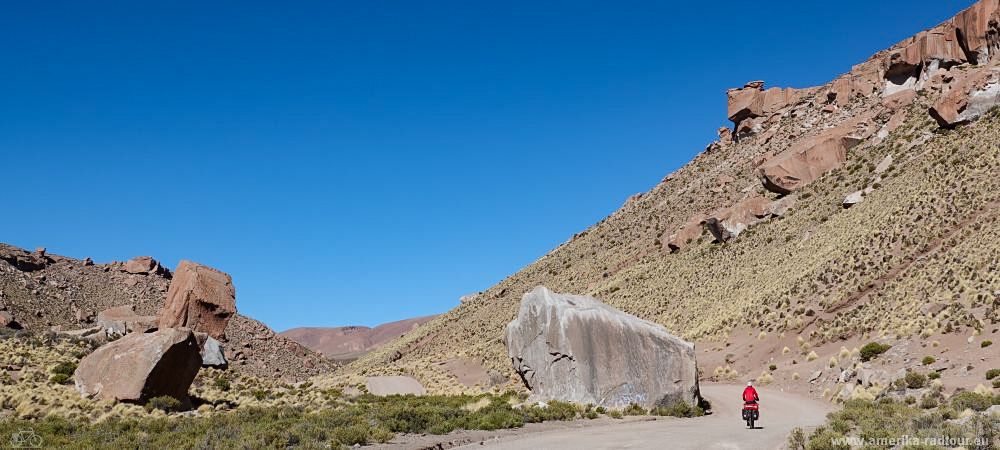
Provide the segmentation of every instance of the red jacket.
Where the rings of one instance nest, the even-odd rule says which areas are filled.
[[[751,386],[747,386],[743,392],[742,397],[745,402],[760,401],[756,390]]]

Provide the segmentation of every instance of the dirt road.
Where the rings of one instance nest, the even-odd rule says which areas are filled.
[[[759,389],[761,399],[761,418],[758,429],[748,430],[740,417],[742,385],[706,385],[702,387],[702,394],[713,404],[713,414],[695,419],[662,418],[654,421],[588,426],[566,430],[557,430],[507,437],[461,447],[465,449],[488,448],[493,450],[548,449],[665,449],[684,450],[688,449],[769,450],[779,448],[784,444],[790,431],[796,426],[809,427],[821,424],[832,407],[825,402],[766,388]]]

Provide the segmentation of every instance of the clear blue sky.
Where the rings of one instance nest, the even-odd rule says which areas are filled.
[[[292,326],[368,324],[440,312],[455,306],[460,295],[487,288],[616,209],[631,194],[647,190],[702,150],[725,120],[725,89],[758,78],[775,85],[800,87],[824,83],[879,50],[953,15],[971,1],[903,0],[826,2],[765,0],[700,2],[434,2],[397,1],[235,2],[5,2],[0,19],[0,164],[4,179],[0,241],[105,262],[150,254],[172,267],[182,258],[206,263],[234,275],[239,309],[281,331]]]

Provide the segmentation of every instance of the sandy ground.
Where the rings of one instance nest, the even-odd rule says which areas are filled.
[[[701,418],[687,419],[642,417],[625,420],[606,419],[534,424],[521,429],[486,432],[460,432],[445,436],[411,436],[386,447],[416,449],[443,448],[486,448],[495,450],[548,449],[703,449],[752,450],[781,448],[794,427],[814,427],[824,422],[826,413],[833,409],[828,403],[800,395],[771,388],[761,388],[761,419],[756,430],[748,430],[740,416],[742,385],[707,384],[702,386],[702,392],[713,404],[713,414]]]

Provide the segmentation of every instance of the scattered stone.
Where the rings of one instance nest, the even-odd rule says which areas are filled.
[[[189,406],[190,402],[187,392],[201,365],[198,344],[192,331],[185,328],[171,328],[149,333],[133,333],[99,348],[82,359],[74,375],[77,390],[85,396],[135,403],[143,403],[154,397],[167,395],[177,399]]]
[[[845,209],[855,205],[864,201],[864,192],[859,190],[859,191],[854,192],[845,197],[843,201],[843,206]]]
[[[228,368],[228,363],[224,351],[220,342],[214,338],[203,333],[196,333],[200,336],[197,336],[200,346],[200,351],[202,362],[202,367],[212,367],[222,369]]]
[[[13,329],[17,330],[23,328],[14,318],[10,313],[4,311],[0,311],[0,328],[6,328]]]
[[[808,381],[812,383],[816,382],[822,375],[822,370],[818,370],[811,375]]]
[[[149,256],[140,256],[131,259],[122,265],[122,271],[132,274],[144,274],[142,275],[156,274],[165,275],[169,273],[166,269],[161,266],[158,261]]]
[[[206,333],[216,339],[225,340],[225,329],[231,317],[236,314],[235,289],[229,275],[212,268],[185,260],[180,262],[169,287],[165,305],[159,314],[159,328],[185,327]]]
[[[112,307],[97,314],[96,325],[105,330],[109,337],[119,337],[134,332],[143,333],[157,329],[157,316],[140,316],[135,313],[131,305]]]
[[[590,297],[553,293],[542,285],[523,296],[518,317],[506,326],[505,340],[515,371],[532,394],[533,400],[557,400],[619,408],[634,403],[649,407],[682,401],[693,404],[699,400],[699,391],[694,346],[670,334],[661,326],[622,312]]]

